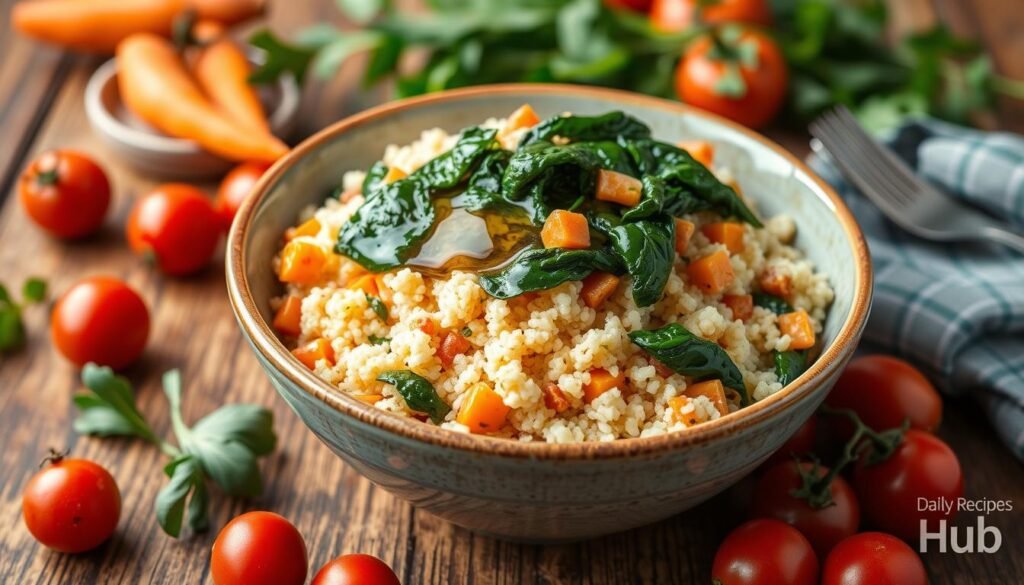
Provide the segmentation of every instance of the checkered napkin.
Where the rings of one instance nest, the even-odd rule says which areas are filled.
[[[834,186],[852,210],[869,241],[875,272],[874,303],[864,340],[875,348],[904,357],[925,370],[941,390],[952,395],[970,394],[979,400],[1003,441],[1020,459],[1024,459],[1024,257],[995,245],[973,244],[935,244],[911,236],[889,221],[867,199],[844,181],[837,170],[824,159],[812,157],[810,164]],[[1012,134],[982,132],[928,119],[905,124],[889,138],[889,145],[923,177],[946,189],[949,193],[984,208],[1024,232],[1024,137]]]

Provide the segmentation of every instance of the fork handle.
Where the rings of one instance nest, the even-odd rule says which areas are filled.
[[[999,227],[990,226],[982,229],[982,235],[989,240],[995,242],[1002,244],[1016,251],[1021,254],[1024,254],[1024,236]]]

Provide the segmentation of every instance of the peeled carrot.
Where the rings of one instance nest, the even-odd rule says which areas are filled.
[[[599,200],[613,202],[629,207],[636,206],[640,201],[642,193],[642,184],[640,180],[625,174],[605,169],[599,169],[597,176],[595,198]]]
[[[730,253],[736,254],[742,252],[745,248],[743,238],[744,232],[744,228],[742,224],[735,222],[716,222],[702,226],[701,231],[711,242],[724,244]]]
[[[132,111],[146,122],[172,136],[194,140],[206,150],[229,159],[242,161],[253,160],[271,162],[287,152],[288,147],[272,136],[252,132],[221,114],[190,77],[183,62],[170,42],[153,34],[136,34],[120,43],[117,50],[119,88],[123,100]]]
[[[571,405],[568,399],[558,385],[553,383],[548,383],[543,390],[543,398],[546,407],[558,413],[565,412]]]
[[[256,132],[271,135],[268,122],[258,95],[253,86],[249,84],[248,77],[252,69],[248,59],[240,47],[232,39],[222,38],[201,48],[193,66],[193,73],[201,88],[207,96],[222,113],[236,122]]]
[[[691,400],[688,396],[677,396],[668,399],[667,403],[673,414],[675,420],[682,422],[688,426],[693,426],[699,422],[695,411],[691,410],[684,413],[684,409],[690,404]]]
[[[710,142],[694,140],[692,141],[683,141],[678,143],[679,147],[685,150],[696,160],[707,167],[711,167],[714,156],[714,147]]]
[[[719,250],[711,254],[690,263],[687,268],[689,279],[707,294],[718,294],[732,283],[735,277],[727,252]]]
[[[773,267],[769,267],[758,277],[758,282],[763,292],[784,298],[790,296],[793,291],[793,285],[791,276]]]
[[[541,121],[539,117],[529,104],[525,104],[516,110],[508,117],[504,131],[510,132],[524,128],[532,127]]]
[[[301,236],[315,236],[320,230],[321,226],[318,220],[312,218],[296,227],[287,229],[285,233],[285,238],[287,242]]]
[[[265,0],[34,0],[17,3],[12,10],[11,20],[14,28],[23,34],[43,41],[60,45],[78,51],[105,54],[113,53],[119,42],[136,33],[149,33],[169,37],[176,17],[187,10],[194,10],[199,17],[218,21],[225,24],[231,24],[260,14],[265,8]]]
[[[721,415],[729,414],[729,410],[725,394],[724,386],[720,380],[715,379],[689,385],[683,393],[690,398],[695,398],[699,396],[703,396],[707,397]]]
[[[373,274],[364,274],[348,284],[346,288],[353,290],[361,290],[366,294],[372,296],[378,296],[378,290],[376,280]]]
[[[733,318],[745,321],[751,317],[753,312],[753,300],[752,295],[724,295],[722,298],[722,303],[731,309],[733,314]]]
[[[604,369],[595,369],[590,371],[590,375],[591,381],[584,385],[584,400],[588,404],[601,395],[615,388],[619,388],[620,392],[625,391],[625,375],[622,371],[616,376],[614,376]]]
[[[282,252],[278,278],[282,282],[300,284],[315,284],[323,275],[326,256],[323,250],[317,245],[301,241],[291,241]]]
[[[675,249],[678,255],[682,256],[686,254],[688,248],[688,244],[695,230],[695,225],[691,222],[677,218],[675,218]]]
[[[272,324],[275,330],[285,335],[292,336],[298,336],[301,332],[300,321],[301,323],[301,298],[293,295],[286,298],[275,314]]]
[[[500,395],[491,389],[489,385],[483,382],[479,382],[471,388],[468,395],[462,404],[456,418],[457,422],[466,426],[473,433],[488,433],[500,429],[505,423],[510,408],[505,405]]]
[[[334,362],[334,352],[332,347],[326,339],[320,338],[305,345],[292,350],[292,354],[311,370],[315,369],[317,362],[321,360],[326,360],[332,366]]]
[[[541,231],[541,238],[545,248],[562,248],[585,249],[590,247],[590,238],[588,222],[585,216],[579,213],[559,209],[553,211],[547,218]]]
[[[619,277],[609,273],[601,272],[595,272],[584,278],[580,295],[587,306],[591,308],[596,308],[602,304],[616,289],[620,281]]]
[[[442,364],[446,369],[450,369],[456,356],[466,353],[471,347],[471,344],[461,333],[448,331],[442,340],[438,350],[438,357]]]
[[[789,335],[791,339],[790,349],[797,350],[809,349],[815,345],[815,335],[813,325],[809,316],[805,310],[800,309],[796,311],[779,315],[778,320],[778,325],[781,333],[785,335]]]

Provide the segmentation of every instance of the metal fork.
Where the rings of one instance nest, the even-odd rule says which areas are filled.
[[[810,133],[816,140],[811,141],[811,148],[820,155],[827,153],[847,179],[871,200],[888,218],[907,231],[921,238],[942,242],[975,241],[997,242],[1024,254],[1024,236],[1013,232],[1008,225],[964,203],[957,201],[921,179],[891,151],[870,137],[846,108],[841,106],[817,118],[810,126]]]

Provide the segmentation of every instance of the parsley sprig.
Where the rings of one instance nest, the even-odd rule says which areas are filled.
[[[155,504],[158,523],[165,532],[174,537],[179,536],[187,513],[188,526],[197,533],[209,529],[207,480],[211,480],[230,496],[257,496],[263,490],[256,459],[272,452],[276,443],[271,411],[249,403],[227,405],[209,414],[190,427],[185,423],[181,413],[181,378],[178,370],[167,371],[162,383],[170,406],[171,424],[178,444],[165,441],[158,436],[135,405],[133,389],[125,378],[115,375],[111,369],[90,363],[82,371],[82,382],[88,390],[76,394],[73,400],[80,413],[74,424],[76,432],[99,436],[135,436],[155,445],[172,460],[164,469],[169,481],[158,493]]]
[[[22,313],[26,305],[44,302],[46,297],[47,287],[46,282],[38,278],[29,278],[23,284],[21,293],[22,299],[21,303],[16,302],[4,285],[0,282],[0,352],[8,351],[17,349],[25,343],[25,330],[22,318]]]

